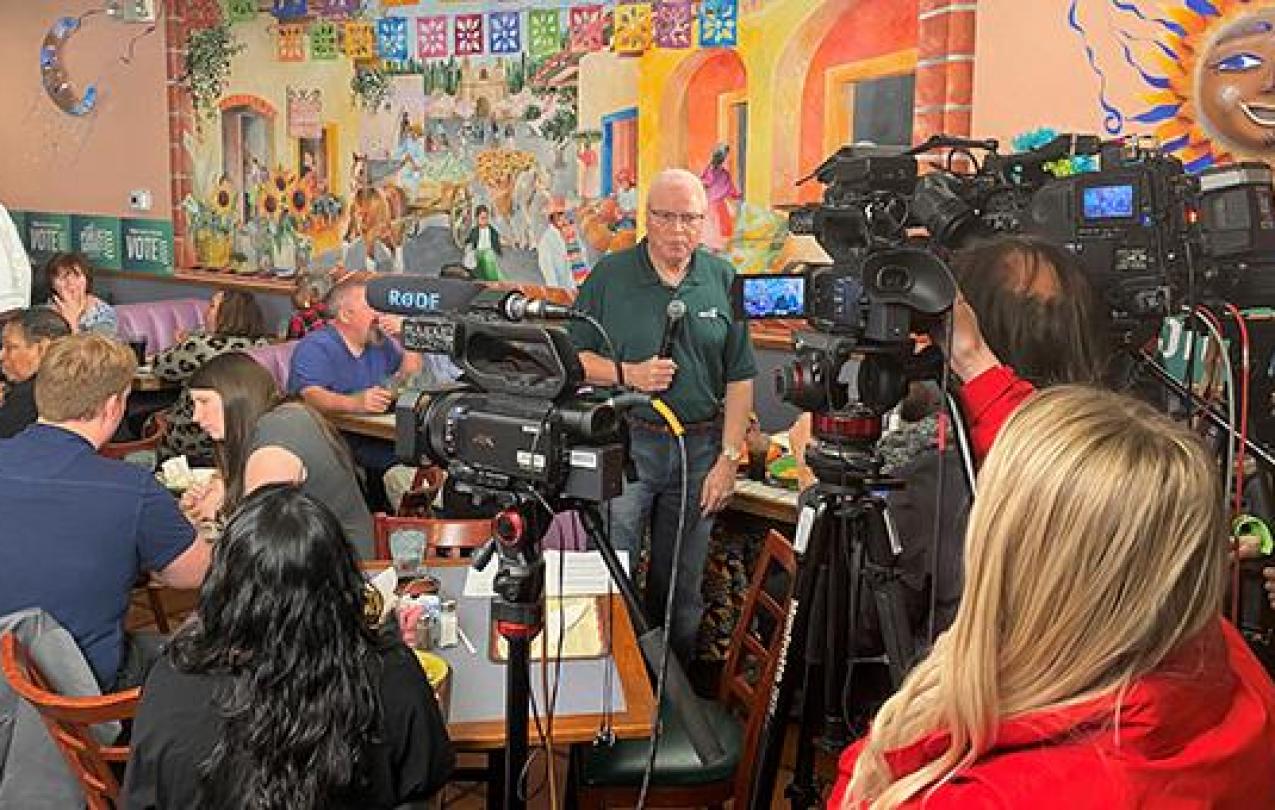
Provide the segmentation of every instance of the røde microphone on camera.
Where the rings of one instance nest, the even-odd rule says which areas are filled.
[[[409,316],[444,313],[458,313],[468,311],[470,303],[485,289],[479,284],[463,279],[448,279],[409,275],[381,275],[370,280],[367,285],[367,301],[370,306],[380,312]]]
[[[381,312],[410,316],[452,313],[476,313],[495,314],[506,320],[516,322],[531,318],[561,320],[577,317],[577,312],[569,307],[531,298],[518,291],[489,289],[478,283],[461,279],[448,279],[417,276],[387,275],[372,279],[367,286],[367,299],[370,306]]]
[[[671,357],[672,348],[682,321],[687,309],[685,303],[679,299],[672,299],[666,307],[666,320],[659,350],[657,356],[663,358]]]

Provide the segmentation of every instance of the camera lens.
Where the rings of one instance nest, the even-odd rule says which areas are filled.
[[[780,399],[802,410],[811,411],[821,411],[826,409],[828,404],[826,395],[823,370],[818,360],[813,358],[800,358],[788,365],[777,370],[775,374],[775,390]]]

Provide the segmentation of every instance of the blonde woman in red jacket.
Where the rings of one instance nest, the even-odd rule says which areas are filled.
[[[1170,810],[1275,807],[1275,687],[1234,629],[1220,617],[1229,545],[1223,498],[1212,459],[1194,435],[1132,398],[1065,385],[1036,394],[1009,417],[985,461],[966,539],[966,579],[955,622],[877,715],[870,736],[845,751],[831,808],[1035,808],[1039,810]]]

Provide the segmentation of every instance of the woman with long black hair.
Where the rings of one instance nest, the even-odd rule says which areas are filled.
[[[366,583],[338,522],[328,509],[290,485],[266,485],[243,500],[220,540],[195,613],[174,637],[166,654],[148,676],[133,733],[132,751],[123,789],[124,808],[252,808],[256,810],[306,810],[322,808],[387,808],[429,796],[442,786],[454,765],[454,756],[434,694],[414,655],[395,637],[376,634],[365,618]]]

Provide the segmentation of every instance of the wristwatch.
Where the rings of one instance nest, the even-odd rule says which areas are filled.
[[[723,445],[721,455],[730,461],[735,464],[739,464],[744,456],[744,450],[742,445],[737,445],[733,447]]]

